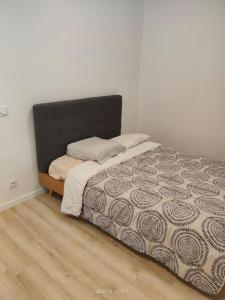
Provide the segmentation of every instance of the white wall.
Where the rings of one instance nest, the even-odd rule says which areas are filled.
[[[0,118],[0,204],[6,203],[11,200],[31,192],[39,188],[36,177],[36,160],[32,116],[31,110],[34,103],[59,100],[74,99],[81,97],[96,96],[117,93],[122,94],[124,99],[123,124],[124,131],[132,131],[136,128],[137,94],[140,43],[142,19],[142,1],[138,0],[42,0],[2,0],[0,6],[0,103],[9,105],[11,115],[7,118]],[[11,178],[18,178],[19,187],[11,192],[8,188],[8,183]]]
[[[34,103],[119,93],[123,95],[124,102],[123,119],[123,130],[127,132],[139,130],[149,133],[157,141],[189,151],[201,152],[212,157],[225,159],[225,38],[225,0],[145,0],[143,20],[143,0],[1,0],[0,8],[0,103],[9,105],[10,117],[0,119],[0,206],[38,189],[33,123],[31,110]],[[18,178],[19,187],[10,192],[8,186],[10,178]],[[139,74],[139,63],[141,59],[141,66]],[[139,93],[137,93],[139,75]]]
[[[148,132],[154,139],[167,145],[174,146],[187,151],[200,152],[211,157],[225,159],[225,0],[145,0],[144,14],[140,79],[139,98],[139,130]]]

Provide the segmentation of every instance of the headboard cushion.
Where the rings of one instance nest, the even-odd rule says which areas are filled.
[[[108,139],[119,135],[121,131],[122,96],[116,95],[112,96],[107,96],[90,98],[75,100],[55,102],[34,105],[33,108],[35,131],[38,168],[39,172],[47,173],[50,164],[53,160],[66,153],[66,148],[69,143],[94,136]]]

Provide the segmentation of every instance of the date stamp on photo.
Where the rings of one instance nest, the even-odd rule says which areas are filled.
[[[127,289],[115,288],[99,288],[96,290],[96,294],[112,295],[123,295],[128,293],[128,290]]]

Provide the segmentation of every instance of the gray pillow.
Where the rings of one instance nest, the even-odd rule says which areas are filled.
[[[96,137],[86,139],[76,142],[72,143],[67,146],[67,155],[78,159],[96,161],[101,164],[108,160],[110,158],[118,154],[123,151],[125,147],[117,142],[115,141],[103,139]]]

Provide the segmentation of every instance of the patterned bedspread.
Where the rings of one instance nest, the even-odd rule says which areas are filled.
[[[165,265],[182,278],[201,290],[209,294],[218,294],[225,282],[225,162],[210,160],[201,156],[183,153],[170,148],[159,147],[102,171],[90,178],[85,189],[81,216],[88,220],[139,252],[147,254]]]

